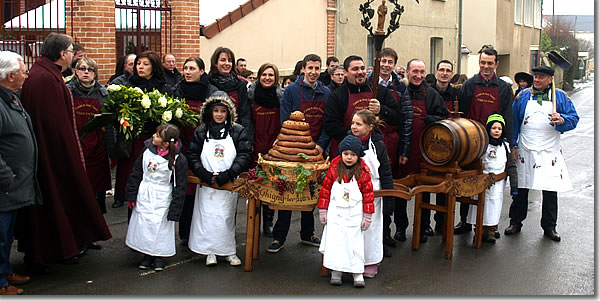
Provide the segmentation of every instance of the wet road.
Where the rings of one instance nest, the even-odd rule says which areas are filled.
[[[211,296],[234,295],[268,295],[435,296],[591,295],[595,294],[594,226],[594,99],[593,80],[582,84],[571,97],[580,116],[578,128],[562,136],[563,151],[575,190],[559,195],[558,231],[563,239],[558,243],[544,238],[540,225],[540,201],[530,200],[529,212],[521,233],[509,237],[502,235],[495,245],[484,242],[481,249],[473,249],[472,244],[473,233],[454,236],[454,257],[448,261],[443,257],[444,244],[440,235],[433,236],[416,251],[411,249],[412,225],[407,232],[408,240],[391,249],[394,257],[384,259],[375,279],[366,279],[366,289],[353,289],[351,277],[344,276],[344,284],[340,288],[329,285],[328,278],[318,276],[321,257],[316,248],[301,244],[299,235],[300,213],[294,212],[292,219],[292,227],[284,248],[278,254],[268,254],[265,249],[272,239],[262,236],[260,242],[259,260],[254,261],[254,272],[244,272],[242,267],[232,267],[225,261],[214,267],[204,266],[205,258],[178,244],[176,255],[168,259],[166,271],[159,272],[145,272],[136,268],[141,256],[125,247],[124,241],[127,225],[127,207],[111,209],[112,198],[107,199],[108,212],[105,216],[113,235],[111,240],[99,243],[104,247],[99,251],[91,250],[74,265],[50,264],[50,273],[32,276],[32,281],[22,287],[27,295],[132,295],[165,296],[182,295]],[[243,261],[246,218],[245,201],[239,200],[236,234],[238,245],[238,255]],[[505,200],[499,228],[502,233],[509,223],[508,212],[510,202],[509,191],[505,189]],[[18,273],[24,270],[22,254],[16,253],[13,246],[12,264]],[[321,225],[316,225],[318,236],[322,230]],[[536,199],[532,192],[529,199]],[[412,207],[408,215],[412,219]],[[317,213],[314,222],[319,223]]]

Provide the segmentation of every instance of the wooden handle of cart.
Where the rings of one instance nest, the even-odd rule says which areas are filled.
[[[556,96],[555,79],[553,75],[552,80],[552,108],[553,108],[552,112],[555,113],[557,112],[556,107],[557,106],[556,101]]]

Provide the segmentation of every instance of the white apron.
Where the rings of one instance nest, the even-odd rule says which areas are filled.
[[[191,250],[197,253],[206,255],[211,254],[222,256],[232,255],[236,254],[235,227],[235,215],[237,204],[237,193],[233,193],[227,190],[221,190],[199,185],[197,185],[193,215],[188,245]],[[226,138],[218,140],[212,139],[205,141],[201,155],[201,161],[203,166],[210,172],[219,172],[224,171],[230,168],[237,154],[234,143],[229,133]]]
[[[365,261],[365,265],[369,265],[376,264],[382,261],[383,257],[383,225],[382,202],[382,197],[374,198],[374,212],[372,215],[372,222],[369,228],[364,233]],[[375,146],[370,139],[368,143],[369,147],[365,152],[363,159],[366,164],[370,169],[370,173],[374,190],[380,190],[380,179],[378,170],[380,163],[377,158]]]
[[[126,245],[133,249],[148,255],[155,256],[172,256],[176,254],[175,231],[175,222],[167,220],[168,211],[172,198],[171,192],[173,188],[170,180],[172,172],[168,167],[168,161],[160,156],[146,149],[143,154],[142,165],[143,163],[143,177],[138,190],[136,205],[133,209],[126,237]]]
[[[517,164],[519,188],[563,192],[573,189],[567,168],[561,152],[560,139],[560,133],[550,124],[550,120],[548,114],[552,113],[552,102],[548,101],[542,101],[542,106],[530,97],[525,112],[519,136],[518,157]]]
[[[483,226],[491,226],[498,225],[502,209],[504,187],[506,182],[506,178],[494,183],[490,188],[486,189],[485,194],[483,221]],[[482,156],[482,162],[484,166],[483,174],[487,174],[491,173],[498,174],[503,173],[505,170],[507,159],[507,150],[509,147],[505,141],[502,145],[496,146],[488,144],[487,150]],[[476,224],[477,205],[470,205],[467,218],[467,222],[471,224]],[[474,199],[478,199],[476,195]]]
[[[360,227],[363,214],[362,194],[355,177],[348,183],[340,183],[336,180],[332,186],[331,193],[331,198],[327,214],[327,223],[324,228],[322,240],[319,249],[320,252],[324,254],[323,261],[323,265],[327,268],[332,270],[353,273],[364,273],[364,232]]]

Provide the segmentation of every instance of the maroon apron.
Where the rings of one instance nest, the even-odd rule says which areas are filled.
[[[102,130],[98,130],[88,133],[80,138],[80,142],[84,156],[87,176],[95,193],[104,192],[111,189],[111,178],[109,161],[104,139],[104,135]],[[77,129],[80,130],[90,119],[93,116],[100,113],[100,104],[98,98],[73,96],[74,107]]]
[[[354,112],[364,109],[368,109],[369,103],[372,96],[372,92],[369,87],[369,91],[362,92],[351,94],[348,88],[348,105],[343,120],[343,126],[348,128],[351,124]],[[330,151],[330,157],[334,157],[338,155],[337,154],[338,146],[341,140],[339,140],[332,138],[331,146]]]
[[[226,92],[229,97],[235,106],[237,112],[239,113],[240,108],[238,92],[237,93],[237,89],[235,89]]]
[[[484,125],[485,125],[489,116],[495,112],[501,113],[500,106],[500,101],[498,92],[498,88],[485,87],[478,85],[476,85],[470,106],[469,113],[467,114],[467,118],[472,119],[479,122]]]
[[[412,99],[413,111],[413,122],[412,127],[413,131],[412,135],[411,152],[407,162],[401,170],[399,171],[400,177],[404,177],[414,172],[419,170],[420,166],[424,159],[421,153],[420,148],[419,142],[421,134],[425,128],[425,124],[424,119],[427,115],[425,103],[426,94],[425,91],[425,84],[423,84],[423,99]]]
[[[379,127],[383,135],[383,140],[388,154],[393,175],[394,178],[398,178],[400,173],[399,172],[399,158],[398,151],[399,143],[400,139],[398,131],[400,127],[386,124]],[[393,91],[392,94],[397,103],[399,101],[398,92],[392,82]]]
[[[184,126],[180,133],[180,139],[182,143],[181,153],[187,156],[187,150],[190,143],[193,138],[193,135],[195,131],[196,127],[188,126]],[[186,100],[186,102],[189,106],[189,109],[199,115],[204,101],[192,100]],[[196,189],[196,185],[188,185],[186,195],[195,195]],[[197,126],[199,126],[201,122],[199,119]],[[199,118],[201,119],[201,115]]]
[[[304,113],[305,121],[309,123],[310,129],[310,133],[312,138],[315,143],[317,142],[319,138],[321,133],[324,116],[325,104],[325,94],[323,94],[323,101],[315,100],[306,100],[303,98],[302,87],[302,82],[300,85],[300,96],[301,102],[300,107],[300,111]],[[317,81],[317,83],[321,88],[324,92],[324,89],[321,83]]]
[[[281,127],[280,116],[280,107],[272,108],[266,108],[259,105],[254,102],[252,110],[252,118],[254,122],[255,135],[254,144],[254,149],[252,155],[252,161],[249,168],[254,168],[258,159],[258,153],[265,155],[272,146],[278,135]]]

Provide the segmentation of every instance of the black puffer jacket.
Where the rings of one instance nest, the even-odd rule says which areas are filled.
[[[383,139],[383,135],[379,129],[375,128],[372,133],[370,139],[375,147],[377,158],[380,163],[378,170],[380,181],[381,189],[394,189],[392,169],[391,168],[390,161]],[[394,208],[394,197],[383,197],[383,212],[388,215],[392,215]],[[363,149],[368,150],[369,146],[368,144],[369,138],[363,144]]]
[[[233,91],[237,92],[239,104],[239,110],[237,113],[237,122],[245,128],[249,135],[250,142],[253,143],[254,131],[252,120],[251,112],[253,104],[248,100],[248,93],[247,82],[234,75],[230,75],[225,77],[219,74],[209,73],[209,77],[210,83],[222,91],[230,95]]]
[[[171,177],[171,182],[173,186],[171,204],[170,202],[167,218],[170,221],[179,221],[183,208],[188,181],[187,180],[187,161],[185,156],[180,153],[181,147],[181,141],[178,141],[177,153],[179,154],[175,160],[173,168],[174,176]],[[126,188],[126,197],[128,201],[137,201],[137,196],[140,184],[143,179],[143,156],[147,148],[153,153],[157,155],[157,147],[152,144],[152,138],[145,140],[144,142],[144,148],[134,164],[132,172],[128,180]],[[168,154],[162,157],[168,160]]]
[[[239,124],[233,122],[236,115],[235,108],[229,99],[222,97],[211,97],[206,100],[203,106],[200,114],[202,123],[196,130],[188,148],[188,155],[189,167],[195,175],[208,184],[212,184],[212,178],[213,174],[202,165],[201,154],[206,140],[209,127],[215,126],[212,120],[212,108],[216,102],[225,104],[229,112],[225,127],[225,135],[217,139],[224,139],[230,134],[236,149],[236,157],[229,169],[219,173],[216,178],[216,182],[220,186],[238,177],[240,173],[246,170],[250,162],[252,149],[252,145],[249,139],[249,135],[245,128]]]

